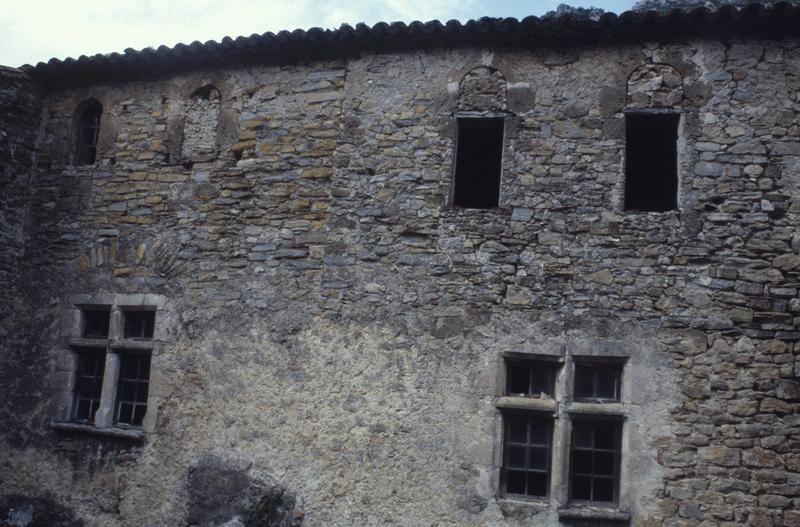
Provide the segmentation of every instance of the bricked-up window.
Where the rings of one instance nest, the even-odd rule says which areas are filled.
[[[545,362],[508,359],[506,363],[507,368],[506,383],[506,395],[516,395],[553,398],[556,365]]]
[[[77,119],[77,133],[76,150],[74,162],[75,165],[90,165],[94,164],[96,160],[97,146],[100,128],[100,122],[102,111],[102,105],[98,102],[93,100],[84,102],[79,109]]]
[[[151,339],[154,333],[155,317],[155,311],[132,310],[124,312],[124,338],[129,339]]]
[[[677,148],[679,113],[628,113],[626,117],[626,157],[625,180],[625,209],[629,211],[650,211],[659,212],[677,209],[678,176],[677,171]]]
[[[528,496],[547,496],[549,487],[552,431],[552,420],[539,416],[520,414],[508,414],[504,416],[505,422],[503,467],[501,474],[502,483],[505,494]]]
[[[109,329],[110,309],[82,309],[82,322],[83,320],[82,335],[85,338],[97,338],[104,339],[109,337]]]
[[[147,409],[147,400],[149,387],[150,367],[150,355],[145,353],[127,352],[122,355],[118,387],[116,423],[134,426],[141,426]]]
[[[105,365],[105,352],[93,350],[78,350],[78,365],[75,384],[72,420],[90,423],[94,421],[95,414],[100,405]]]
[[[602,502],[616,502],[618,497],[622,422],[608,421],[576,420],[573,424],[570,463],[570,498],[574,500]]]
[[[481,209],[496,208],[499,202],[502,156],[504,119],[500,118],[460,118],[456,121],[458,127],[456,161],[453,196],[453,205],[457,207]]]
[[[575,400],[586,402],[620,402],[620,396],[622,364],[577,363],[575,367],[575,375],[574,392]]]

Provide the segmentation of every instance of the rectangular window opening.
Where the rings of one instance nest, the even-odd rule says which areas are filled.
[[[150,355],[141,353],[124,353],[121,358],[118,386],[116,417],[116,423],[131,426],[141,426],[147,410],[147,400],[149,388],[150,364]]]
[[[78,368],[75,383],[73,405],[73,420],[79,422],[92,423],[96,412],[100,405],[105,365],[105,352],[88,350],[78,350]]]
[[[82,320],[83,324],[82,331],[83,338],[99,338],[104,339],[109,337],[109,331],[110,309],[82,309]]]
[[[554,389],[556,369],[556,364],[546,362],[508,359],[506,363],[506,396],[524,396],[544,398],[552,398],[554,394]]]
[[[549,493],[552,433],[552,421],[542,417],[518,414],[508,414],[503,417],[505,422],[502,479],[502,484],[505,494],[539,497],[546,497]]]
[[[577,402],[620,402],[622,364],[576,363],[575,368],[574,397]]]
[[[454,180],[453,205],[457,207],[480,209],[498,208],[499,200],[502,158],[504,118],[458,118],[457,123],[458,130],[457,141],[456,164]]]
[[[678,128],[680,115],[676,113],[630,113],[626,117],[625,211],[642,211],[661,212],[677,209],[678,176],[677,171],[677,150]]]
[[[570,496],[571,500],[602,502],[616,502],[618,498],[622,423],[615,421],[574,421],[573,426],[570,463]]]
[[[152,339],[154,333],[155,311],[134,310],[124,311],[124,338],[129,339]]]

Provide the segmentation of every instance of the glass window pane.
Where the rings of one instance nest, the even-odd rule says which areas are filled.
[[[508,470],[506,477],[506,489],[508,493],[519,494],[525,494],[526,472],[522,471]]]
[[[530,393],[534,395],[541,395],[552,396],[552,368],[546,365],[538,365],[533,368],[531,379],[531,386]]]
[[[137,426],[141,425],[146,412],[146,405],[136,405],[133,417],[133,419],[131,424]]]
[[[593,481],[593,501],[605,501],[609,502],[614,500],[613,491],[613,478],[595,478]]]
[[[509,418],[509,434],[508,439],[510,442],[523,443],[527,443],[527,421],[520,418]]]
[[[593,385],[593,373],[590,367],[583,365],[576,365],[575,372],[575,390],[574,394],[576,399],[583,399],[592,398],[594,390]]]
[[[617,400],[617,371],[610,369],[601,369],[596,372],[596,392],[595,397],[605,399]]]
[[[529,368],[524,366],[519,363],[509,363],[507,367],[508,369],[508,386],[507,390],[509,395],[529,394]]]
[[[123,401],[134,401],[136,393],[136,383],[131,381],[123,381],[122,398]]]
[[[572,476],[572,499],[581,500],[591,500],[591,478],[584,476]]]
[[[614,475],[614,454],[611,452],[595,452],[594,457],[594,473],[597,474],[612,476]]]
[[[132,417],[132,412],[133,408],[131,404],[125,403],[120,404],[120,410],[119,415],[118,422],[123,423],[130,424]]]
[[[88,338],[108,338],[110,311],[106,310],[83,310],[83,332],[82,336]]]
[[[548,458],[548,450],[541,448],[530,448],[528,454],[529,457],[528,462],[528,466],[530,469],[543,470],[547,470]]]
[[[581,423],[575,422],[573,425],[573,445],[577,448],[589,448],[593,447],[592,438],[592,431],[591,427],[585,423]]]
[[[76,419],[83,420],[88,420],[90,415],[90,404],[88,399],[79,399],[77,407],[76,415]]]
[[[529,472],[527,476],[528,478],[528,495],[537,496],[547,496],[547,480],[548,482],[547,474],[543,473]]]
[[[135,338],[144,339],[153,337],[155,315],[155,311],[126,311],[124,314],[124,338]]]
[[[615,442],[617,425],[614,423],[605,423],[599,422],[595,424],[595,442],[594,447],[600,449],[616,449],[616,440]]]
[[[533,421],[531,423],[531,432],[530,443],[540,445],[549,445],[550,426],[546,422],[540,421],[541,422]]]
[[[588,474],[592,474],[592,452],[587,450],[574,450],[572,458],[572,473]]]
[[[508,451],[508,466],[516,468],[525,468],[525,462],[526,448],[522,446],[509,446]]]

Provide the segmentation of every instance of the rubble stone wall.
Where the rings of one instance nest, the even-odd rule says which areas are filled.
[[[568,504],[563,473],[546,501],[522,502],[498,497],[501,420],[496,404],[503,352],[628,357],[623,379],[624,425],[620,509],[630,513],[634,526],[800,526],[800,343],[800,255],[800,41],[697,41],[674,44],[526,50],[449,49],[377,53],[305,64],[202,70],[170,78],[52,92],[46,97],[37,179],[28,191],[33,222],[26,287],[39,324],[32,344],[4,362],[41,365],[0,404],[9,425],[0,432],[0,495],[21,495],[60,504],[89,525],[181,525],[190,517],[204,526],[190,468],[212,458],[215,474],[230,474],[231,489],[278,489],[260,503],[285,525],[560,525],[558,509]],[[56,392],[71,294],[154,293],[168,298],[170,314],[156,319],[165,341],[152,365],[159,418],[143,444],[51,430],[47,388]],[[624,113],[629,101],[638,109],[667,105],[680,113],[678,212],[624,212]],[[449,206],[458,101],[506,112],[500,208],[469,211]],[[186,109],[195,90],[212,84],[220,93],[215,158],[185,164],[180,156]],[[104,107],[96,167],[70,167],[75,107],[92,97]],[[568,401],[560,401],[556,423],[569,423]],[[555,458],[565,459],[565,444],[556,439]],[[207,518],[224,519],[217,508]]]

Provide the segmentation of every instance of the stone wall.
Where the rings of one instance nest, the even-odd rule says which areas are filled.
[[[91,525],[213,524],[238,513],[197,508],[196,467],[212,467],[248,496],[270,488],[266,499],[241,506],[269,509],[282,525],[559,525],[558,509],[567,503],[563,473],[548,500],[528,503],[498,497],[501,421],[496,405],[503,352],[561,355],[627,355],[623,394],[626,415],[620,508],[630,512],[635,526],[797,526],[800,489],[798,372],[800,133],[800,41],[703,42],[527,51],[467,49],[381,53],[306,64],[201,70],[167,79],[57,91],[46,96],[38,178],[29,195],[33,221],[28,289],[39,327],[33,343],[5,362],[49,365],[2,404],[11,424],[0,435],[6,458],[0,466],[0,494],[52,500]],[[158,419],[143,444],[51,430],[48,397],[57,392],[71,294],[159,293],[171,304],[170,314],[159,318],[163,350],[152,360]],[[666,105],[681,113],[679,212],[631,213],[623,211],[624,109]],[[484,101],[495,92],[505,98],[488,109],[507,112],[500,208],[470,211],[449,206],[458,101]],[[210,84],[221,93],[215,157],[179,162],[190,94]],[[96,167],[69,166],[75,107],[92,97],[105,108]],[[462,91],[473,85],[480,89],[472,99]]]
[[[0,289],[3,300],[0,304],[0,380],[4,394],[9,394],[0,405],[0,417],[6,425],[5,439],[14,442],[28,434],[24,430],[39,401],[31,400],[30,385],[26,385],[27,374],[37,369],[30,362],[31,333],[35,317],[31,312],[23,282],[25,275],[33,266],[27,256],[27,241],[31,233],[31,188],[35,177],[36,149],[36,132],[40,122],[41,94],[35,83],[19,70],[0,66]],[[14,409],[9,403],[16,392],[22,397]],[[40,379],[47,374],[47,367],[37,372]],[[19,413],[27,414],[20,419]]]

